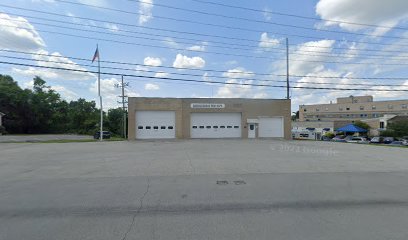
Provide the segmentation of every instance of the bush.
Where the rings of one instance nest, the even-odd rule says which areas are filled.
[[[7,134],[7,132],[4,126],[0,126],[0,135],[5,134]]]
[[[335,136],[335,134],[331,132],[326,132],[328,133],[325,133],[324,137],[325,135],[325,137],[334,138]]]
[[[392,130],[385,130],[380,132],[380,136],[385,137],[397,137],[395,132]]]
[[[407,136],[408,134],[408,121],[399,121],[388,125],[387,127],[388,129],[393,131],[395,136],[396,137],[400,137]]]
[[[364,129],[369,130],[371,128],[367,123],[360,121],[356,121],[355,120],[354,125]]]

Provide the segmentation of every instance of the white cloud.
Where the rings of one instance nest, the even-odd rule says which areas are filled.
[[[372,1],[374,0],[320,0],[316,6],[316,12],[321,18],[338,21],[371,24],[395,27],[401,21],[408,19],[408,5],[406,0]],[[337,25],[342,28],[349,31],[356,31],[365,28],[364,26],[344,23],[329,22],[325,22],[326,27],[327,26]],[[382,28],[377,28],[374,32],[374,34],[383,35],[390,29]]]
[[[195,45],[187,48],[187,50],[193,51],[197,51],[202,52],[206,51],[206,46],[209,44],[206,42],[204,42],[200,45]]]
[[[39,68],[29,67],[25,69],[13,68],[12,67],[12,72],[16,74],[33,77],[36,76],[38,76],[47,79],[54,79],[58,77],[58,74],[54,73],[56,72],[48,71],[44,71],[41,69]]]
[[[224,77],[227,77],[232,79],[247,78],[253,78],[255,74],[253,73],[255,72],[245,70],[244,68],[238,68],[240,67],[232,69],[231,69],[224,73],[223,74]]]
[[[188,57],[181,54],[177,54],[176,58],[173,63],[173,67],[178,68],[201,68],[205,67],[205,60],[200,57]]]
[[[155,67],[163,65],[162,64],[162,62],[160,58],[149,57],[145,57],[147,58],[144,58],[144,65],[155,66]]]
[[[276,46],[280,44],[280,43],[279,39],[271,38],[269,38],[267,33],[265,32],[261,34],[260,42],[259,43],[259,47],[264,48],[271,48]]]
[[[194,46],[188,47],[187,50],[196,51],[201,51],[201,52],[205,51],[205,46],[202,46],[196,45]]]
[[[64,99],[68,101],[70,101],[78,99],[78,94],[70,90],[65,87],[60,85],[55,85],[57,86],[51,86],[51,89],[55,91]],[[34,81],[32,80],[23,83],[23,88],[32,90],[34,85]]]
[[[160,86],[156,84],[151,83],[147,83],[146,85],[145,83],[144,89],[147,90],[151,91],[155,91],[160,89]]]
[[[78,99],[78,94],[77,94],[71,90],[70,90],[63,86],[58,85],[56,86],[51,86],[51,90],[52,89],[61,95],[62,98],[68,101],[72,101]]]
[[[62,68],[78,70],[79,71],[72,71],[41,68],[30,67],[22,69],[18,68],[13,68],[12,71],[18,74],[32,77],[39,76],[48,79],[71,80],[88,80],[94,78],[95,76],[94,74],[80,71],[86,71],[87,69],[78,65],[73,61],[68,58],[64,57],[58,52],[50,53],[44,50],[40,50],[36,53],[44,55],[32,55],[32,58],[38,62],[35,63],[39,66],[58,68]]]
[[[159,72],[155,73],[154,77],[159,78],[165,78],[169,76],[169,73],[165,72]]]
[[[10,49],[17,50],[26,51],[30,51],[37,50],[42,48],[46,45],[44,41],[35,29],[34,26],[29,23],[29,21],[22,17],[12,17],[6,14],[0,13],[0,48]]]
[[[263,10],[263,15],[266,21],[270,21],[271,20],[273,15],[272,16],[271,10],[267,7],[266,6]]]
[[[55,1],[53,0],[33,0],[31,1],[35,3],[38,2],[51,3],[55,3]]]
[[[119,80],[115,78],[111,78],[107,79],[101,79],[101,93],[103,100],[103,106],[104,110],[112,108],[115,108],[119,106],[118,101],[120,101],[119,97],[117,97],[121,94],[120,89],[115,87],[115,84],[120,84]],[[92,93],[96,96],[98,93],[98,81],[96,80],[90,87],[89,89],[91,93]],[[134,97],[138,97],[141,95],[129,89],[125,89],[125,95]],[[99,98],[96,98],[96,101],[99,102]]]
[[[333,40],[323,40],[319,41],[314,41],[308,42],[298,45],[294,51],[294,54],[290,54],[297,57],[291,61],[289,66],[291,75],[303,75],[311,72],[315,72],[324,69],[325,66],[324,61],[331,61],[336,60],[335,56],[331,55],[335,41]],[[278,69],[286,69],[286,62],[282,61],[277,63]],[[313,54],[309,54],[308,51],[316,51],[317,48],[319,53],[315,55]],[[303,54],[305,55],[298,55]]]
[[[119,31],[119,27],[115,24],[110,23],[106,23],[105,26],[105,27],[109,29],[109,31],[113,32],[117,32]]]
[[[139,66],[139,65],[135,67],[135,71],[140,74],[141,73],[146,73],[144,72],[149,71],[149,68],[144,66]]]
[[[109,5],[107,0],[79,0],[77,1],[84,4],[93,5],[106,7],[109,6]]]
[[[263,91],[264,87],[255,87],[250,84],[255,84],[254,80],[249,80],[255,76],[255,75],[252,71],[248,71],[243,68],[236,68],[227,71],[222,76],[230,78],[225,82],[228,84],[219,87],[215,96],[215,97],[226,98],[264,98],[268,95]]]
[[[163,43],[168,46],[172,48],[178,49],[182,47],[179,46],[181,45],[177,43],[173,38],[169,37],[165,37],[164,39],[163,37]]]
[[[138,11],[140,15],[139,18],[139,25],[142,25],[146,23],[152,19],[153,17],[152,10],[154,5],[153,4],[153,0],[144,0],[139,2],[139,11]]]
[[[251,84],[254,82],[251,80],[242,80],[230,79],[226,81],[227,84],[218,88],[216,95],[216,97],[223,98],[238,98],[251,97],[252,93],[252,87],[249,85],[241,85],[244,84]]]

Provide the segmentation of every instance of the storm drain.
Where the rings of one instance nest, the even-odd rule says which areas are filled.
[[[224,180],[219,181],[218,179],[216,183],[218,184],[216,185],[227,185],[228,183],[228,181]]]
[[[227,185],[230,183],[226,180],[217,180],[216,183],[218,185]],[[233,184],[238,185],[242,185],[246,184],[246,182],[242,180],[235,180],[237,181],[232,181]]]
[[[246,182],[242,180],[237,180],[239,181],[233,181],[235,185],[241,185],[246,184]]]

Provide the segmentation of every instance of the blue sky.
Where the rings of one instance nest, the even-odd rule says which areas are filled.
[[[140,64],[136,65],[116,65],[102,62],[102,71],[153,77],[158,78],[130,77],[124,78],[130,85],[126,92],[130,96],[163,97],[235,97],[258,98],[284,98],[287,91],[283,88],[210,84],[211,81],[271,85],[285,85],[283,76],[286,72],[285,50],[285,38],[289,37],[290,49],[290,74],[304,77],[291,77],[291,85],[299,87],[327,87],[364,89],[356,91],[340,91],[301,89],[291,89],[293,111],[297,110],[299,104],[324,103],[341,96],[374,94],[376,100],[408,98],[408,94],[403,92],[379,92],[371,89],[390,89],[402,87],[343,85],[356,83],[371,84],[396,84],[408,87],[408,69],[406,65],[408,57],[408,3],[404,0],[376,1],[369,0],[239,1],[204,0],[224,4],[232,4],[240,9],[188,0],[142,0],[138,1],[76,0],[59,1],[55,0],[2,0],[0,7],[0,49],[35,53],[44,55],[28,55],[0,51],[0,60],[4,61],[89,70],[96,70],[91,66],[71,65],[76,64],[92,65],[90,60],[84,61],[73,58],[91,59],[97,45],[99,43],[101,60]],[[62,71],[0,64],[1,73],[12,75],[22,87],[29,88],[33,77],[37,75],[42,77],[67,100],[79,98],[97,99],[95,74]],[[120,91],[113,86],[121,79],[117,76],[102,75],[102,91],[106,108],[116,107]],[[207,83],[178,82],[162,79],[161,77],[203,80]],[[315,19],[284,16],[276,13],[292,14]],[[398,79],[353,79],[362,77],[375,78],[402,78]],[[108,69],[104,67],[121,67],[129,70]],[[349,24],[344,22],[371,24],[376,26]],[[8,58],[7,57],[26,57],[28,60]],[[296,27],[282,26],[282,24],[291,25]],[[336,21],[324,21],[320,19],[328,19]],[[258,9],[253,11],[242,8]]]

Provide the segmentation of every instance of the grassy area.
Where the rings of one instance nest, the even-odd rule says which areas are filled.
[[[66,139],[68,140],[60,139],[62,140],[50,140],[38,142],[39,143],[66,143],[83,142],[99,142],[99,140],[91,139],[81,139],[73,140],[75,139],[70,140]],[[126,140],[123,138],[113,137],[109,139],[105,139],[102,141],[106,142],[115,141],[122,141]]]
[[[99,142],[99,140],[91,139],[54,139],[56,140],[34,141],[10,141],[0,142],[3,143],[74,143],[93,142]],[[120,141],[124,141],[127,139],[116,137],[111,137],[113,138],[102,140],[105,142]]]

